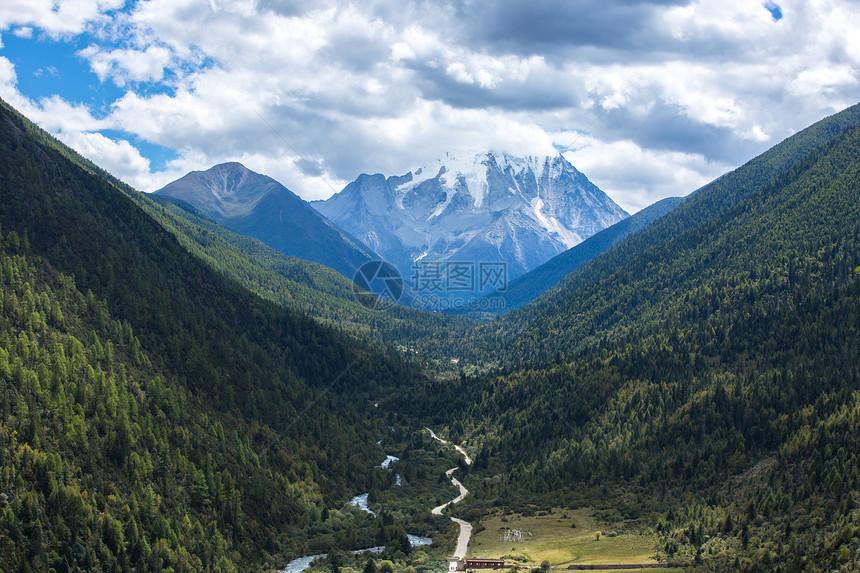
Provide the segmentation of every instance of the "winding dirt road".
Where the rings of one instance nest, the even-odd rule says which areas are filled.
[[[456,549],[453,556],[461,559],[465,558],[472,532],[472,525],[463,520],[451,517],[451,520],[459,525],[460,531],[457,542]],[[431,510],[432,515],[441,515],[445,508],[452,504],[460,503],[470,492],[452,475],[458,468],[455,467],[447,470],[445,475],[450,479],[452,484],[459,490],[459,495],[455,498]],[[464,460],[467,465],[472,465],[472,460],[461,446],[454,445],[455,449],[464,457]],[[448,444],[448,442],[437,436],[430,428],[426,428],[430,434],[432,438],[443,444]]]
[[[452,468],[447,470],[445,475],[449,478],[453,485],[458,488],[460,495],[454,499],[432,509],[431,512],[434,515],[441,515],[445,508],[452,504],[460,503],[468,494],[470,492],[456,478],[452,477],[453,472],[459,468]]]

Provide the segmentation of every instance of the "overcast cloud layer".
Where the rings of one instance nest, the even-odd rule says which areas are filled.
[[[667,195],[684,195],[813,122],[860,100],[860,3],[851,0],[713,1],[562,0],[433,2],[390,0],[352,4],[340,2],[185,0],[4,0],[0,9],[0,96],[88,157],[143,191],[152,191],[189,171],[233,159],[277,179],[307,199],[325,198],[362,173],[403,174],[446,153],[495,150],[520,155],[561,153],[631,213]]]

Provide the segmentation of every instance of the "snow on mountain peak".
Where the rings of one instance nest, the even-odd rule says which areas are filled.
[[[412,179],[397,186],[397,191],[403,194],[417,187],[426,181],[438,178],[440,184],[449,191],[448,203],[457,189],[458,180],[462,179],[473,199],[473,204],[477,207],[481,207],[487,190],[486,177],[486,161],[488,154],[473,154],[455,155],[449,152],[442,158],[436,160],[430,164],[419,168],[411,172]],[[436,216],[444,210],[444,205],[441,205],[436,214],[431,216]]]
[[[549,232],[558,236],[567,248],[571,248],[584,240],[580,235],[572,231],[566,227],[554,216],[548,216],[542,213],[544,202],[540,197],[534,197],[530,203],[537,221]]]
[[[536,156],[518,157],[507,154],[494,155],[497,164],[502,173],[509,170],[515,174],[520,174],[526,171],[530,171],[539,177],[547,162],[552,160],[549,156]]]
[[[483,153],[450,153],[403,176],[378,177],[371,187],[348,186],[341,193],[315,205],[326,216],[360,239],[379,238],[374,247],[380,256],[393,263],[408,277],[417,261],[503,261],[511,278],[529,270],[626,216],[625,212],[560,155],[517,157],[504,153],[487,152]]]
[[[481,153],[476,152],[455,154],[448,151],[443,157],[410,172],[411,179],[395,186],[401,200],[404,194],[430,180],[437,179],[442,186],[449,191],[447,199],[427,219],[440,215],[445,210],[458,186],[458,182],[462,180],[472,198],[472,203],[477,209],[483,206],[488,191],[487,170],[493,166],[501,173],[510,173],[515,177],[530,172],[537,179],[544,175],[544,169],[550,170],[547,174],[550,179],[558,177],[565,168],[567,162],[559,155],[554,156],[542,155],[519,157],[504,153],[487,152]],[[520,187],[518,183],[515,187],[508,187],[511,193],[515,195]]]

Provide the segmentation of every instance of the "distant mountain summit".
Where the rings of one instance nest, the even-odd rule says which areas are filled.
[[[254,172],[237,162],[227,162],[213,167],[205,171],[193,171],[155,192],[161,195],[167,195],[184,201],[211,217],[220,219],[245,216],[251,213],[260,200],[270,193],[288,191],[274,179]]]
[[[509,279],[521,275],[627,216],[626,212],[561,156],[518,158],[506,154],[482,153],[462,158],[448,154],[443,158],[403,176],[362,175],[332,198],[311,204],[347,232],[353,234],[408,276],[416,266],[428,261],[476,263],[498,261],[506,264]]]
[[[158,190],[156,194],[180,200],[232,231],[258,239],[274,249],[286,254],[326,265],[351,279],[359,266],[377,257],[366,247],[333,224],[291,191],[270,177],[256,173],[236,161],[217,165],[205,171],[194,171]]]

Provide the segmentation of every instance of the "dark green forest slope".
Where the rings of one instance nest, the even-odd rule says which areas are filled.
[[[452,434],[482,444],[473,470],[486,478],[475,486],[476,496],[502,503],[544,496],[553,503],[606,504],[620,517],[657,523],[666,557],[699,555],[711,568],[796,571],[832,569],[857,570],[860,544],[860,330],[860,126],[845,126],[837,135],[781,171],[769,184],[729,186],[729,176],[722,178],[723,193],[745,196],[731,207],[591,281],[576,276],[548,302],[520,311],[524,327],[513,350],[529,348],[546,358],[492,375],[432,386],[411,401],[426,409],[428,401],[445,405]],[[706,200],[727,205],[728,200],[712,191]],[[675,211],[695,202],[695,195]]]
[[[167,229],[174,233],[180,242],[193,254],[220,272],[263,297],[286,307],[309,315],[323,322],[339,326],[388,343],[389,348],[397,344],[403,345],[414,339],[428,336],[441,330],[461,330],[474,323],[466,319],[416,310],[408,307],[408,301],[383,311],[366,307],[356,301],[353,282],[325,266],[285,255],[267,246],[256,239],[235,233],[197,212],[191,206],[165,196],[145,195],[129,190],[129,195]]]
[[[187,253],[173,235],[71,151],[3,104],[0,108],[0,430],[0,567],[5,570],[224,570],[261,568],[268,559],[304,553],[309,528],[365,484],[378,452],[372,448],[379,430],[369,404],[379,394],[420,379],[413,370],[315,321],[257,297]]]

